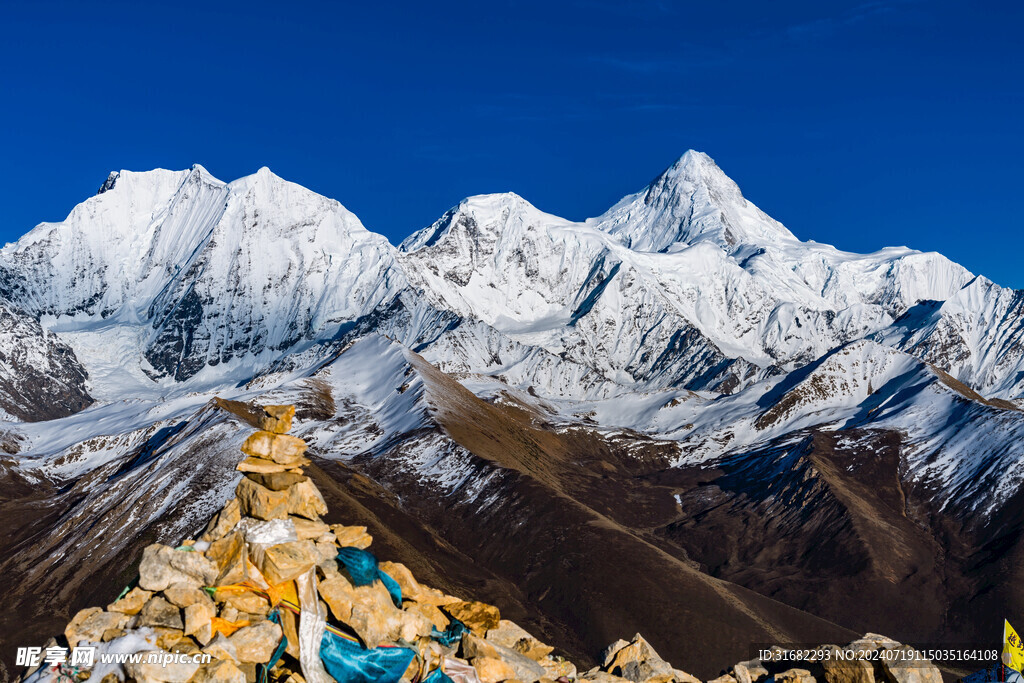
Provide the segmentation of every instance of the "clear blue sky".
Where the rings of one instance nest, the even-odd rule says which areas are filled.
[[[61,220],[74,204],[94,193],[110,169],[184,168],[198,162],[226,181],[263,167],[343,202],[370,227],[395,241],[432,221],[465,195],[512,190],[549,212],[576,219],[599,214],[624,194],[639,189],[689,147],[709,153],[753,201],[801,236],[861,252],[896,243],[939,251],[1004,285],[1024,287],[1021,187],[1024,180],[1024,13],[1015,2],[680,2],[648,0],[433,2],[68,2],[4,0],[0,4],[1,242],[15,239],[42,220]]]

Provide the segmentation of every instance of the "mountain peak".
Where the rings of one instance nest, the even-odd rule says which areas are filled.
[[[605,231],[618,236],[635,251],[662,252],[703,241],[711,241],[731,253],[746,245],[758,245],[796,239],[789,230],[746,200],[735,182],[722,171],[709,155],[690,149],[643,189],[626,197],[603,215],[588,222]]]
[[[680,156],[675,162],[659,175],[659,178],[663,176],[683,176],[694,180],[700,177],[702,173],[713,171],[725,177],[725,175],[710,156],[702,152],[690,148]]]
[[[674,190],[684,185],[701,186],[713,191],[719,198],[745,202],[737,184],[722,171],[712,158],[705,153],[690,149],[654,179],[647,188],[648,195],[669,190]]]
[[[504,192],[469,196],[450,209],[435,223],[412,234],[399,245],[401,251],[410,252],[433,245],[449,234],[453,226],[462,226],[464,232],[477,236],[486,233],[493,242],[500,239],[502,235],[510,236],[531,225],[557,225],[569,223],[564,219],[542,211],[521,196],[513,192]]]
[[[97,191],[96,195],[102,194],[114,188],[120,175],[118,171],[111,171],[107,178]]]

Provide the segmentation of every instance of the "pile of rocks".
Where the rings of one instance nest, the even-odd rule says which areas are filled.
[[[631,641],[619,640],[612,644],[603,652],[603,664],[587,672],[582,678],[597,683],[621,683],[625,680],[634,683],[700,683],[699,679],[673,667],[658,655],[652,646],[638,632]]]
[[[22,680],[87,679],[95,672],[103,683],[119,680],[253,683],[260,666],[272,661],[283,638],[288,640],[284,653],[268,672],[268,679],[301,683],[307,679],[331,680],[318,664],[319,637],[327,620],[357,636],[363,646],[400,645],[418,653],[403,679],[418,680],[440,666],[460,683],[547,682],[577,678],[576,667],[512,622],[502,618],[497,607],[455,597],[420,584],[405,565],[381,561],[378,567],[401,587],[402,600],[399,606],[381,581],[359,586],[337,559],[341,548],[367,549],[373,540],[364,526],[327,525],[321,518],[328,510],[322,494],[304,472],[306,443],[288,434],[295,411],[293,406],[265,406],[259,419],[259,430],[245,440],[237,469],[244,474],[232,498],[213,518],[202,535],[174,547],[157,543],[144,548],[137,584],[105,608],[93,607],[79,611],[64,630],[65,643],[52,638],[47,647],[95,646],[100,653],[162,652],[169,654],[210,654],[211,661],[202,664],[199,658],[145,658],[118,666],[58,664],[28,670]],[[454,619],[462,623],[466,632],[446,646],[435,637],[448,631]],[[320,624],[313,641],[306,632],[305,618]]]
[[[569,683],[576,680],[604,683],[700,683],[696,678],[669,665],[638,633],[630,642],[619,640],[605,651],[602,665],[580,675],[575,665],[513,622],[502,618],[496,606],[459,598],[420,584],[405,565],[381,561],[377,567],[401,588],[400,604],[380,579],[362,586],[338,559],[341,548],[367,549],[373,540],[364,526],[329,525],[320,518],[328,511],[322,494],[304,472],[306,443],[288,433],[295,413],[294,406],[265,406],[259,418],[259,428],[241,447],[246,457],[236,466],[243,474],[234,497],[215,515],[200,538],[183,541],[177,548],[156,543],[144,549],[137,584],[104,609],[95,606],[78,612],[64,630],[65,644],[51,638],[54,647],[95,646],[99,652],[123,654],[142,652],[209,656],[209,662],[192,657],[85,666],[55,664],[30,670],[21,680],[96,679],[101,683],[133,679],[137,681],[255,683],[258,675],[288,683],[327,683],[331,680],[320,659],[320,641],[327,624],[357,637],[361,647],[401,646],[417,653],[401,681],[419,682],[439,668],[455,683]],[[874,683],[874,672],[859,666],[842,673],[816,662],[810,669],[787,669],[746,661],[711,683],[760,683],[772,674],[777,682]],[[887,683],[940,683],[932,678],[911,679],[896,672],[885,679]]]

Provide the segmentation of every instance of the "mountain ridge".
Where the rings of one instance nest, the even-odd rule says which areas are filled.
[[[202,483],[223,459],[215,437],[234,433],[217,400],[297,404],[299,432],[328,471],[383,498],[356,506],[416,528],[421,552],[444,547],[462,559],[476,552],[462,535],[483,539],[477,555],[484,575],[495,576],[509,600],[541,603],[545,619],[581,633],[567,648],[601,647],[623,622],[651,634],[660,648],[689,662],[685,627],[662,620],[643,630],[636,614],[584,586],[567,602],[545,591],[556,576],[540,567],[584,567],[595,580],[617,582],[627,563],[605,566],[603,547],[640,550],[671,601],[697,600],[720,581],[765,609],[761,618],[774,630],[819,616],[846,630],[884,632],[916,642],[944,642],[957,634],[980,634],[993,603],[1024,610],[1009,581],[1024,525],[1024,338],[1024,293],[999,287],[937,254],[896,247],[861,256],[798,239],[747,201],[709,157],[693,152],[600,217],[578,222],[547,214],[514,193],[469,197],[395,247],[341,205],[263,170],[226,184],[201,169],[116,174],[63,222],[44,224],[0,251],[0,301],[24,335],[0,335],[0,474],[11,486],[0,515],[25,529],[16,539],[25,577],[39,558],[26,549],[93,545],[105,528],[118,535],[137,527],[166,540],[223,501],[224,490]],[[879,552],[880,530],[891,527],[908,548],[898,561]],[[742,627],[713,645],[731,658],[750,629]],[[602,600],[609,615],[589,624],[577,604]],[[120,505],[131,482],[131,495],[161,502],[152,509]],[[424,391],[425,377],[448,389],[432,402]],[[78,586],[91,569],[85,557],[68,579]],[[5,389],[28,383],[41,389],[27,398]],[[587,528],[565,557],[559,551],[578,528]],[[516,533],[501,530],[518,515],[524,526]],[[916,622],[907,615],[914,604],[924,605]],[[799,582],[819,576],[812,594]],[[25,605],[40,597],[26,586]]]

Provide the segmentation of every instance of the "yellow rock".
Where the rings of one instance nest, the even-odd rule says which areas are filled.
[[[171,603],[161,596],[155,596],[149,600],[136,617],[136,625],[143,627],[182,629],[183,623],[179,608]]]
[[[263,407],[264,414],[260,416],[259,423],[260,429],[277,434],[284,434],[290,430],[292,425],[292,421],[295,414],[295,405],[268,405]]]
[[[281,619],[281,623],[284,634],[288,641],[286,652],[295,659],[299,659],[299,648],[297,616],[289,610],[284,609],[280,611]]]
[[[237,654],[234,647],[223,633],[217,633],[211,641],[203,648],[203,652],[211,655],[214,660],[221,660],[238,662]]]
[[[480,658],[502,659],[495,645],[482,638],[471,634],[465,634],[461,641],[461,656],[466,659],[473,660]]]
[[[256,683],[257,679],[257,664],[255,663],[242,661],[238,665],[239,669],[242,670],[246,678],[247,683]]]
[[[179,551],[161,544],[151,544],[144,549],[142,560],[139,566],[139,587],[151,591],[161,591],[176,583],[184,583],[195,586],[210,585],[216,578],[219,572],[216,564],[205,557],[203,553],[194,551]]]
[[[259,568],[266,580],[274,585],[293,580],[315,566],[320,559],[314,544],[308,540],[278,544],[270,547],[264,551],[262,561]]]
[[[200,665],[199,669],[190,680],[190,683],[246,683],[246,676],[238,667],[234,662],[229,659],[222,660],[214,660],[208,663]]]
[[[311,520],[295,516],[290,517],[299,540],[318,540],[325,534],[330,533],[330,527],[326,524],[320,521]]]
[[[276,434],[266,431],[258,431],[248,437],[242,446],[241,451],[247,455],[274,461],[278,464],[292,466],[302,457],[307,447],[306,443],[300,438],[282,434]]]
[[[578,674],[576,666],[570,661],[563,659],[553,659],[549,656],[537,662],[544,668],[546,678],[554,681],[561,677],[565,677],[574,680],[578,678]],[[693,683],[700,683],[700,681],[696,681]]]
[[[520,653],[535,661],[541,661],[555,649],[539,641],[526,631],[513,622],[502,619],[498,627],[487,632],[487,640]]]
[[[515,672],[512,678],[528,683],[532,683],[545,676],[545,669],[535,661],[516,651],[472,634],[465,634],[461,642],[462,656],[475,662],[485,659],[493,659],[500,660],[511,666]]]
[[[238,610],[225,603],[221,605],[220,611],[218,616],[222,619],[228,622],[236,622],[239,618],[239,614]]]
[[[215,609],[211,603],[196,602],[184,608],[184,635],[191,635],[200,633],[204,626],[210,627],[212,618],[217,615]]]
[[[474,634],[482,637],[486,636],[488,631],[498,627],[500,622],[500,613],[497,607],[474,601],[464,601],[449,604],[442,606],[442,611],[465,624]]]
[[[164,595],[168,601],[181,608],[186,608],[191,605],[198,603],[203,603],[213,607],[213,600],[207,592],[199,588],[194,587],[187,584],[178,583],[172,585],[163,591]]]
[[[240,611],[253,615],[265,615],[269,612],[270,608],[269,602],[264,598],[250,591],[246,591],[241,593],[232,593],[226,597],[225,603]]]
[[[114,640],[123,636],[127,633],[123,628],[116,628],[114,629],[108,629],[103,632],[102,638],[102,642],[109,642],[110,640]]]
[[[173,653],[192,654],[197,654],[201,653],[201,649],[192,638],[183,636],[169,648],[169,651]]]
[[[338,547],[356,547],[364,550],[372,544],[372,536],[368,534],[366,526],[348,526],[337,524],[332,524],[329,529],[336,535]]]
[[[218,586],[239,583],[248,578],[246,569],[247,551],[243,534],[237,531],[211,544],[205,555],[217,565],[219,572],[214,584]]]
[[[278,471],[267,473],[247,473],[247,477],[273,491],[281,491],[286,490],[295,484],[307,479],[306,475],[296,474],[290,471]]]
[[[776,675],[774,679],[780,683],[813,683],[815,680],[809,670],[800,668],[793,668]],[[940,678],[937,674],[936,678]]]
[[[157,661],[152,662],[145,658],[140,662],[129,662],[124,665],[130,679],[140,681],[161,681],[169,683],[184,683],[192,678],[199,667],[199,663],[189,661],[187,657],[184,662],[172,662],[165,664]]]
[[[227,503],[209,524],[199,540],[210,542],[218,540],[231,531],[240,520],[241,516],[239,503],[237,498],[231,498]]]
[[[316,541],[315,544],[317,551],[319,555],[318,566],[326,562],[335,561],[338,553],[338,547],[331,541]]]
[[[440,631],[444,631],[451,621],[434,605],[426,602],[407,602],[403,608],[406,611],[418,614],[426,618]]]
[[[243,476],[235,491],[240,503],[243,514],[263,520],[282,519],[288,517],[289,503],[289,496],[287,491],[273,491]]]
[[[118,612],[129,615],[136,615],[154,593],[135,587],[122,598],[111,604],[106,609],[111,612]]]
[[[421,589],[416,602],[428,603],[437,607],[442,607],[449,604],[462,602],[461,598],[448,595],[437,589],[421,585]]]
[[[385,587],[378,581],[366,586],[353,587],[344,576],[336,576],[320,583],[319,588],[320,595],[330,608],[336,619],[347,624],[371,647],[400,640],[416,642],[418,638],[428,636],[433,625],[426,617],[413,611],[403,611],[395,607]]]
[[[348,623],[351,617],[353,602],[353,588],[348,580],[337,574],[320,582],[318,586],[320,597],[326,602],[335,618],[340,622]]]
[[[184,637],[181,629],[162,627],[151,628],[156,636],[156,644],[160,649],[170,650],[176,646]]]
[[[201,646],[205,646],[210,643],[214,636],[211,622],[208,622],[204,625],[200,626],[195,633],[191,634]]]
[[[287,488],[288,504],[288,510],[290,514],[313,520],[318,520],[320,515],[326,514],[328,510],[326,503],[317,487],[308,478]]]
[[[126,614],[118,612],[106,612],[97,606],[79,611],[67,626],[64,632],[69,644],[73,648],[81,641],[97,642],[101,640],[104,633],[110,629],[120,629],[127,623],[129,618]]]
[[[269,661],[281,639],[283,632],[279,625],[270,621],[263,621],[254,625],[243,627],[230,636],[228,640],[235,650],[239,662],[265,663]]]
[[[485,657],[474,660],[472,664],[475,669],[482,683],[498,683],[514,679],[516,675],[516,671],[513,666],[499,659]]]
[[[278,464],[271,460],[255,457],[247,457],[238,464],[236,469],[243,472],[266,474],[288,472],[302,474],[300,467],[310,465],[311,461],[304,457],[293,463],[286,466]]]
[[[402,591],[403,599],[411,599],[415,600],[421,591],[420,585],[407,567],[400,563],[386,561],[379,564],[379,568],[386,573],[398,583]]]

